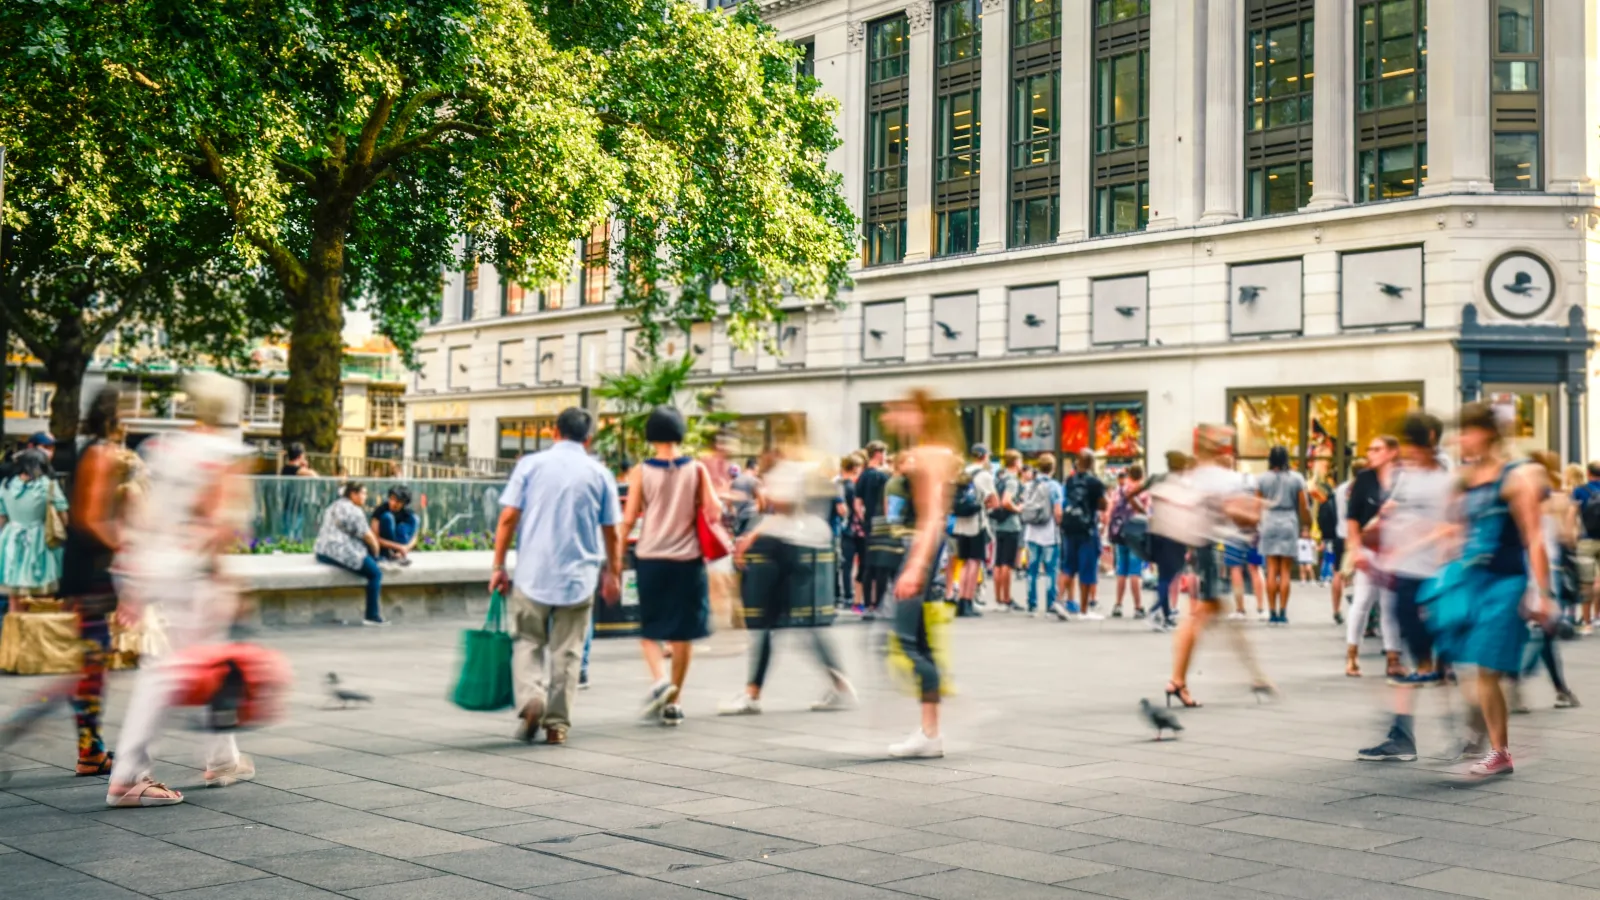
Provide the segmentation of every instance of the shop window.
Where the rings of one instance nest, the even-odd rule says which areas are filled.
[[[463,422],[420,422],[415,425],[414,455],[418,460],[426,462],[457,463],[467,460],[467,425]]]
[[[559,439],[554,418],[542,417],[527,419],[497,419],[498,437],[497,456],[504,460],[515,460],[526,454],[547,449]]]
[[[1230,394],[1230,420],[1235,430],[1239,468],[1252,472],[1265,471],[1271,447],[1282,446],[1288,449],[1293,467],[1304,475],[1341,481],[1347,476],[1350,463],[1361,455],[1373,436],[1394,433],[1407,413],[1421,407],[1421,388],[1365,389],[1357,387],[1277,391],[1237,391]]]

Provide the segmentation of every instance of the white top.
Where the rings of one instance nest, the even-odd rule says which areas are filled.
[[[1201,463],[1188,473],[1188,484],[1201,495],[1206,514],[1208,533],[1203,536],[1210,540],[1218,541],[1240,547],[1249,547],[1250,539],[1223,511],[1224,502],[1230,498],[1246,494],[1251,488],[1246,479],[1235,471],[1211,464]]]

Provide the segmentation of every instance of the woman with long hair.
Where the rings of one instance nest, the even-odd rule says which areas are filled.
[[[1310,521],[1306,486],[1303,478],[1289,468],[1289,452],[1285,446],[1273,446],[1269,453],[1269,471],[1257,479],[1257,493],[1264,503],[1260,531],[1261,554],[1266,558],[1266,589],[1270,615],[1269,624],[1287,624],[1287,606],[1300,537],[1309,533],[1304,524]]]
[[[894,583],[893,634],[901,652],[909,658],[920,701],[920,727],[905,740],[888,747],[889,756],[901,758],[931,758],[944,756],[939,713],[943,679],[931,640],[930,606],[939,609],[935,581],[949,500],[947,486],[960,467],[952,415],[948,406],[935,402],[925,390],[913,390],[906,399],[890,404],[883,415],[883,426],[898,437],[900,445],[909,447],[907,491],[903,498],[891,493],[889,503],[899,508],[893,510],[907,534],[903,563]]]
[[[643,435],[654,453],[630,471],[621,534],[630,535],[636,522],[643,524],[635,550],[635,573],[639,601],[641,649],[653,682],[642,713],[670,727],[681,724],[685,715],[680,702],[694,642],[710,635],[707,570],[698,537],[698,517],[720,520],[721,508],[712,480],[702,464],[679,451],[688,429],[684,417],[674,406],[657,406],[648,416]],[[671,646],[670,678],[662,643]]]

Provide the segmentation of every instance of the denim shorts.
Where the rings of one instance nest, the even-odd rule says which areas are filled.
[[[1114,548],[1114,562],[1115,574],[1119,577],[1141,576],[1144,569],[1144,561],[1129,547],[1117,544]]]
[[[1082,585],[1097,585],[1100,548],[1097,536],[1078,536],[1064,535],[1061,547],[1060,570],[1067,577],[1077,579]]]

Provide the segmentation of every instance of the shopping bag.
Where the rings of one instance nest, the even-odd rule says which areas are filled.
[[[512,638],[504,629],[504,598],[498,590],[492,593],[486,620],[481,629],[462,632],[463,661],[453,694],[453,702],[461,708],[474,711],[495,711],[509,708],[515,702],[511,672]]]
[[[81,668],[83,647],[80,637],[78,615],[67,612],[14,612],[6,615],[0,633],[0,669],[17,675],[62,674],[77,671]]]

